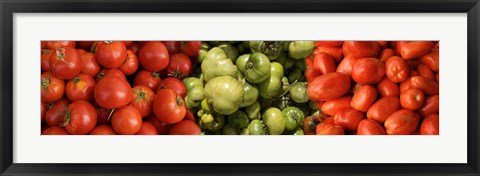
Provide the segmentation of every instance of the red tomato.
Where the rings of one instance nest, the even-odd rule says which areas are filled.
[[[348,56],[346,55],[351,55],[354,57],[377,57],[378,54],[380,50],[380,47],[377,42],[369,41],[344,41],[342,47],[343,55]]]
[[[325,125],[317,125],[316,131],[316,135],[343,135],[345,134],[343,129],[340,126],[332,124],[327,124]]]
[[[169,62],[169,56],[168,51],[164,44],[160,42],[156,41],[152,41],[145,43],[140,49],[138,53],[140,63],[145,69],[145,70],[153,72],[158,71],[160,71],[167,67],[167,66]]]
[[[408,60],[420,57],[430,52],[434,45],[433,42],[427,41],[409,41],[411,42],[405,41],[398,41],[396,46],[403,59]]]
[[[185,119],[178,123],[172,126],[169,132],[170,135],[198,135],[201,133],[201,129],[200,128],[194,121]]]
[[[421,90],[413,88],[409,89],[408,89],[402,92],[400,96],[400,102],[401,106],[405,109],[412,110],[412,111],[421,108],[425,100],[425,96],[423,92]]]
[[[435,72],[439,72],[439,52],[437,51],[431,51],[431,52],[419,58],[420,62],[426,65],[432,70]]]
[[[166,135],[168,134],[170,129],[173,126],[170,124],[168,124],[159,120],[158,119],[155,115],[156,114],[151,114],[145,119],[148,123],[149,122],[154,125],[159,135]]]
[[[437,82],[433,80],[431,80],[422,76],[415,76],[411,78],[410,79],[410,85],[412,88],[416,88],[419,89],[428,95],[437,95],[439,92],[439,86]]]
[[[88,52],[87,53],[81,54],[82,64],[82,68],[81,73],[87,74],[93,77],[97,76],[97,75],[100,71],[101,67],[100,66],[95,58],[95,54]]]
[[[390,48],[385,48],[387,49],[383,49],[380,54],[379,58],[381,62],[385,63],[390,57],[394,56],[394,53],[392,49]]]
[[[52,74],[50,72],[46,72],[41,75],[41,101],[46,102],[51,102],[59,100],[63,97],[65,90],[65,83],[64,81],[57,78]]]
[[[315,41],[315,45],[316,47],[321,46],[330,47],[334,47],[341,46],[343,42],[344,41]]]
[[[45,114],[47,110],[46,104],[43,102],[41,102],[41,123],[43,124],[45,121]]]
[[[356,61],[355,62],[352,69],[352,77],[356,82],[364,85],[367,84],[373,84],[377,83],[384,77],[385,73],[385,65],[379,60],[375,58],[361,58]]]
[[[170,58],[169,63],[165,70],[162,71],[162,74],[166,76],[173,77],[180,79],[182,79],[190,75],[191,73],[192,68],[192,64],[189,57],[186,55],[182,53],[178,53],[170,55]]]
[[[185,116],[186,112],[186,109],[184,100],[174,91],[170,89],[160,89],[157,93],[154,98],[153,107],[153,111],[157,118],[161,121],[165,122],[169,124],[173,124],[182,121]]]
[[[419,75],[418,72],[417,72],[413,70],[411,70],[410,73],[410,75],[408,79],[402,82],[401,82],[399,87],[400,93],[404,91],[405,90],[412,88],[411,84],[410,83],[411,78],[415,76],[418,76]]]
[[[342,49],[341,47],[329,47],[319,46],[317,47],[316,47],[313,53],[316,54],[324,52],[328,54],[334,58],[335,62],[335,63],[339,63],[342,59],[343,58]]]
[[[438,84],[439,82],[439,73],[436,74],[436,80]]]
[[[114,69],[119,67],[124,63],[127,56],[127,49],[124,42],[118,41],[105,41],[105,42],[97,46],[95,53],[95,56],[97,60],[100,65],[106,68]]]
[[[142,125],[142,118],[140,112],[136,109],[130,106],[125,106],[123,107],[118,109],[113,113],[111,121],[112,122],[112,126],[114,130],[117,134],[124,135],[132,135],[137,133],[140,129]]]
[[[133,41],[121,41],[126,45],[124,46],[129,47],[132,43],[133,45]]]
[[[184,119],[195,121],[195,117],[191,111],[187,109],[186,114]]]
[[[119,78],[123,80],[126,80],[126,78],[124,74],[120,70],[116,69],[103,69],[103,70],[99,72],[96,76],[96,80],[97,82],[99,81],[103,78],[109,76],[111,76]]]
[[[321,106],[321,112],[322,112],[328,115],[333,116],[337,113],[344,110],[349,109],[351,109],[351,103],[352,97],[350,96],[344,96],[339,98],[327,101]]]
[[[47,48],[53,50],[54,52],[57,48],[64,47],[70,47],[75,48],[76,44],[75,41],[45,41],[46,46]]]
[[[316,78],[321,75],[320,72],[319,72],[313,68],[306,68],[305,72],[304,73],[305,76],[307,81],[308,82],[310,83],[311,82]]]
[[[155,126],[149,122],[142,122],[142,124],[140,130],[135,134],[138,135],[158,135],[158,133]]]
[[[384,77],[377,85],[377,90],[381,97],[392,96],[397,97],[400,95],[399,90],[399,88],[397,84],[391,81],[388,77]]]
[[[90,135],[116,135],[115,131],[113,129],[110,125],[99,125],[95,127],[89,134]]]
[[[133,42],[128,48],[128,50],[130,50],[134,52],[134,53],[138,53],[139,48],[140,50],[141,45],[137,42]]]
[[[94,128],[97,123],[97,117],[98,117],[96,109],[88,102],[83,100],[79,100],[74,102],[68,106],[68,111],[65,113],[62,126],[64,126],[67,132],[71,134],[78,135],[84,135],[89,133]]]
[[[439,112],[439,96],[437,95],[432,95],[434,96],[430,96],[425,99],[425,102],[421,109],[420,108],[419,113],[422,117],[426,117],[427,115],[436,113],[437,115]]]
[[[375,88],[373,86],[367,85],[363,85],[365,86],[361,86],[357,91],[356,90],[351,100],[351,107],[356,110],[363,112],[367,112],[367,111],[371,105],[375,102],[377,96],[377,92]]]
[[[95,87],[95,83],[94,79],[90,76],[86,74],[80,74],[75,77],[67,82],[66,89],[66,94],[69,99],[69,100],[73,101],[80,100],[84,100],[88,101],[93,100],[93,92]]]
[[[175,91],[179,95],[183,98],[186,96],[187,91],[186,87],[182,81],[176,78],[170,77],[169,77],[161,81],[160,82],[157,91],[161,89],[171,89]]]
[[[193,57],[194,57],[198,56],[201,44],[201,41],[187,41],[185,42],[180,42],[182,52],[188,56]]]
[[[315,135],[316,133],[316,128],[317,124],[313,117],[311,116],[309,116],[304,119],[303,128],[305,136],[306,135]]]
[[[357,135],[385,135],[386,133],[382,126],[381,126],[377,121],[369,119],[364,119],[360,121],[360,122],[357,129]]]
[[[367,114],[367,118],[375,120],[380,123],[384,123],[385,121],[389,116],[400,108],[400,103],[398,98],[396,97],[387,96],[380,99],[376,102],[368,109]]]
[[[95,41],[77,41],[76,44],[77,48],[81,48],[86,50],[90,50],[94,42]]]
[[[389,116],[386,120],[384,124],[386,131],[387,135],[409,135],[414,133],[418,125],[420,118],[415,112],[408,110],[404,110],[404,109],[395,112]]]
[[[409,76],[409,71],[410,71],[406,62],[401,58],[397,56],[392,56],[387,60],[385,64],[386,70],[386,74],[389,79],[394,82],[396,82],[396,83],[405,81]]]
[[[348,131],[356,130],[361,120],[365,118],[364,114],[362,112],[352,109],[348,109],[338,112],[334,117],[334,124],[339,126]]]
[[[126,75],[131,75],[136,72],[139,66],[139,64],[138,59],[136,55],[133,51],[129,50],[127,50],[127,57],[125,61],[118,69]]]
[[[49,62],[51,56],[53,52],[51,51],[53,50],[47,49],[43,49],[41,55],[41,70],[45,72],[46,72],[50,71]]]
[[[50,126],[56,126],[56,127],[60,126],[63,121],[63,115],[66,110],[67,112],[68,107],[70,103],[67,99],[64,99],[57,101],[53,104],[50,104],[45,114],[45,120],[47,125]]]
[[[62,48],[57,48],[53,54],[51,56],[49,62],[50,71],[58,78],[63,80],[72,79],[72,78],[80,73],[82,69],[82,61],[79,53],[75,48],[67,47],[60,47]]]
[[[435,80],[435,74],[433,72],[427,65],[423,64],[419,64],[417,67],[417,71],[419,74],[419,75],[432,80]]]
[[[381,48],[386,47],[388,46],[389,42],[387,41],[374,41],[377,42],[377,43]]]
[[[97,105],[96,109],[97,111],[98,116],[97,123],[98,124],[109,124],[109,119],[110,121],[109,116],[111,115],[110,113],[114,110],[110,110],[104,109],[102,108]]]
[[[94,92],[94,97],[97,104],[101,107],[106,109],[119,108],[126,105],[130,102],[132,95],[131,87],[127,81],[114,76],[107,76],[100,80],[95,87]]]
[[[336,70],[336,72],[344,73],[345,74],[349,76],[353,75],[352,74],[352,69],[355,62],[359,58],[354,57],[351,55],[347,56],[345,56],[345,57],[339,64]]]
[[[155,93],[149,88],[145,86],[141,85],[138,85],[132,88],[133,93],[130,101],[130,105],[135,108],[139,111],[142,117],[145,117],[152,113],[153,100]]]
[[[350,88],[350,78],[342,73],[332,72],[334,73],[328,73],[318,77],[313,80],[308,86],[307,91],[309,96],[311,100],[316,101],[325,101],[334,99],[340,97],[346,93],[347,93]]]
[[[157,90],[158,87],[161,80],[160,77],[159,72],[151,72],[143,70],[142,70],[135,75],[134,81],[134,85],[143,85],[151,89],[152,90]]]
[[[69,134],[64,128],[58,127],[50,127],[48,128],[42,132],[42,135],[69,135]]]
[[[328,54],[323,52],[315,55],[314,60],[314,68],[320,72],[322,74],[324,74],[334,72],[336,71],[336,67],[334,59]]]
[[[424,118],[420,128],[420,134],[423,135],[439,135],[439,118],[438,114],[429,114]]]
[[[181,52],[181,48],[180,43],[182,42],[178,41],[163,41],[162,43],[165,45],[168,51],[169,55]]]

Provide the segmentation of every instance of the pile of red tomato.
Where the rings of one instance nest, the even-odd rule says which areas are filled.
[[[65,135],[69,134],[78,135],[111,135],[115,134],[132,135],[187,134],[201,134],[200,128],[194,121],[194,116],[186,109],[184,99],[187,90],[181,79],[190,75],[196,61],[201,42],[197,41],[180,42],[176,41],[145,41],[139,42],[122,41],[41,41],[41,119],[43,135]]]
[[[439,135],[439,42],[429,41],[316,41],[314,52],[306,60],[307,67],[305,74],[308,84],[308,93],[311,101],[315,101],[320,113],[306,118],[304,122],[304,128],[305,134],[315,134],[319,135],[330,134],[338,135],[347,134],[370,135],[406,135],[410,134]]]

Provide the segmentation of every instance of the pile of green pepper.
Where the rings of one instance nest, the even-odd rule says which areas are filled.
[[[309,100],[305,79],[303,73],[306,68],[304,58],[311,54],[314,48],[314,41],[211,41],[202,43],[198,61],[199,66],[195,67],[193,77],[186,77],[183,81],[188,91],[185,100],[187,108],[197,116],[197,120],[204,134],[227,135],[278,135],[282,134],[289,135],[303,135],[303,119],[317,109]]]

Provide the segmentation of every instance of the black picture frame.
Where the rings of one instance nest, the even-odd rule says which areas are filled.
[[[2,47],[0,47],[2,69],[0,78],[1,88],[0,100],[2,105],[0,109],[2,116],[0,120],[0,171],[1,175],[340,175],[466,175],[479,175],[479,154],[478,150],[479,134],[479,96],[478,91],[479,67],[479,14],[480,6],[478,0],[387,0],[383,1],[375,0],[239,0],[118,0],[74,0],[70,1],[62,0],[0,0],[2,31],[1,35]],[[208,12],[271,13],[282,12],[321,13],[330,12],[337,13],[366,12],[374,13],[387,12],[454,13],[467,13],[468,31],[468,163],[460,164],[349,164],[263,164],[256,163],[246,164],[105,164],[21,164],[13,163],[13,101],[13,44],[13,13],[70,13],[96,13],[101,12],[105,13],[120,12],[130,13],[134,12],[151,13],[174,12]]]

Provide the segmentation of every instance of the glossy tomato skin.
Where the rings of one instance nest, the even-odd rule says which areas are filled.
[[[80,73],[82,69],[82,61],[79,53],[75,48],[67,47],[56,48],[58,49],[52,51],[55,52],[50,56],[49,65],[51,73],[55,75],[58,78],[64,80],[72,79],[72,78]]]
[[[408,60],[417,58],[426,54],[431,51],[434,45],[433,42],[427,41],[398,41],[396,46],[403,59]]]
[[[186,55],[182,53],[177,53],[175,54],[171,54],[168,66],[162,72],[163,75],[180,79],[182,79],[190,75],[192,70],[192,64],[190,58]]]
[[[387,49],[383,49],[380,54],[379,57],[380,61],[384,63],[391,57],[394,56],[394,53],[392,49],[390,48],[385,48]]]
[[[398,98],[396,97],[387,96],[380,99],[376,102],[368,109],[367,114],[367,118],[375,120],[380,123],[384,123],[385,121],[389,116],[400,108],[400,102]]]
[[[181,49],[183,53],[187,55],[187,56],[194,57],[198,56],[201,44],[201,41],[189,41],[185,42],[180,42]]]
[[[133,42],[130,46],[129,45],[127,49],[132,51],[137,54],[138,54],[138,50],[140,49],[141,45],[137,42]]]
[[[343,128],[344,130],[351,131],[356,130],[361,120],[365,118],[365,115],[361,112],[354,109],[348,109],[338,112],[334,117],[334,124],[339,126]]]
[[[142,124],[140,130],[134,135],[158,135],[158,133],[154,125],[149,122],[142,122]]]
[[[201,133],[201,129],[200,128],[194,121],[185,119],[178,123],[172,126],[172,127],[169,132],[170,135],[198,135]]]
[[[153,107],[153,111],[156,116],[160,121],[165,122],[169,124],[173,124],[182,121],[185,116],[186,112],[186,109],[184,100],[174,91],[170,89],[160,89],[156,94],[154,98]]]
[[[140,112],[136,109],[130,106],[125,106],[123,107],[118,109],[113,113],[111,121],[112,122],[112,126],[114,130],[117,134],[124,135],[132,135],[137,133],[140,129],[142,125],[142,118]]]
[[[83,100],[79,100],[74,102],[68,106],[68,113],[65,114],[64,117],[63,121],[65,126],[66,131],[71,134],[78,135],[84,135],[89,133],[94,128],[97,123],[97,121],[98,115],[96,109],[88,102]]]
[[[385,64],[386,70],[386,75],[391,81],[396,83],[405,81],[409,76],[409,72],[410,72],[409,68],[406,62],[401,58],[397,56],[392,56],[387,60]]]
[[[48,128],[41,133],[43,135],[69,135],[69,134],[64,128],[58,127],[50,127]]]
[[[343,42],[344,41],[315,41],[315,46],[319,47],[318,46],[334,47],[341,46]]]
[[[90,135],[116,135],[115,131],[113,129],[110,125],[108,125],[102,124],[104,125],[99,125],[94,128],[89,134]]]
[[[51,107],[49,107],[45,114],[45,120],[47,125],[51,127],[55,126],[58,127],[62,124],[63,120],[63,113],[67,110],[70,103],[71,102],[66,99],[62,99],[58,101],[57,100],[54,104],[50,104]]]
[[[107,76],[97,82],[94,91],[94,97],[97,104],[101,107],[107,109],[118,108],[122,107],[126,105],[130,102],[132,95],[131,87],[127,81],[114,76]]]
[[[344,73],[345,74],[349,76],[353,75],[352,74],[352,69],[354,64],[357,60],[359,58],[355,57],[351,56],[353,55],[347,55],[349,56],[345,56],[345,58],[343,58],[339,64],[336,70],[336,72]]]
[[[352,98],[351,103],[351,107],[356,110],[363,112],[367,112],[367,111],[369,108],[375,101],[377,97],[377,93],[376,88],[370,85],[365,85],[363,86],[362,86],[356,90]]]
[[[180,80],[176,78],[170,77],[167,78],[162,80],[161,80],[158,87],[157,91],[161,89],[171,89],[175,91],[179,95],[183,98],[186,96],[187,90],[185,84]]]
[[[373,84],[377,83],[382,80],[385,74],[385,65],[379,60],[375,58],[361,58],[356,61],[355,62],[352,69],[352,78],[358,83],[364,85],[369,84]]]
[[[401,105],[404,109],[413,110],[411,111],[416,110],[422,107],[424,103],[425,99],[425,95],[424,94],[421,90],[413,88],[409,89],[408,89],[402,92],[400,96],[400,103]]]
[[[415,112],[408,110],[402,109],[391,114],[386,120],[384,124],[386,131],[387,135],[409,135],[414,133],[417,128],[420,118]]]
[[[328,124],[324,125],[317,125],[316,131],[316,135],[344,135],[345,133],[342,127],[341,127],[337,125],[331,124]]]
[[[384,77],[377,85],[377,91],[381,97],[392,96],[397,97],[400,95],[399,86],[386,77]]]
[[[369,41],[344,41],[342,47],[343,54],[346,56],[351,55],[355,57],[377,57],[378,54],[380,50],[380,47],[377,42]]]
[[[304,73],[306,79],[308,83],[312,82],[314,79],[321,75],[319,71],[318,71],[312,67],[313,68],[306,68],[305,72]]]
[[[125,60],[127,56],[127,49],[125,43],[121,41],[106,41],[98,45],[95,51],[95,56],[97,60],[100,65],[106,68],[112,69],[120,67],[125,61]]]
[[[431,52],[419,58],[420,62],[421,62],[426,65],[432,70],[435,72],[439,72],[439,52],[437,51],[431,51]]]
[[[159,135],[166,135],[168,134],[170,129],[172,126],[172,124],[168,124],[164,122],[161,122],[152,112],[152,114],[148,116],[145,120],[147,122],[149,122],[154,125]]]
[[[145,43],[140,49],[138,53],[139,60],[141,64],[145,70],[153,72],[158,71],[160,71],[167,67],[167,66],[169,62],[169,56],[168,51],[164,44],[160,42],[156,41],[152,41]]]
[[[437,95],[433,95],[435,96],[430,96],[425,99],[425,102],[421,109],[419,110],[419,114],[423,117],[425,117],[430,114],[440,113],[439,112],[439,96]]]
[[[46,72],[41,75],[41,101],[44,102],[53,102],[59,100],[63,97],[65,90],[65,83],[63,80],[59,79],[49,72]]]
[[[342,48],[340,47],[333,47],[319,46],[314,49],[314,54],[322,53],[323,52],[328,54],[334,58],[335,62],[335,63],[339,63],[341,61],[343,57]]]
[[[427,65],[423,64],[419,64],[417,67],[417,71],[419,74],[419,75],[432,80],[436,80],[435,78],[435,74],[433,72]]]
[[[424,118],[420,127],[420,134],[423,135],[439,135],[439,118],[438,114],[429,114]]]
[[[412,88],[416,88],[424,92],[425,94],[430,95],[437,95],[439,92],[439,86],[437,82],[433,80],[431,80],[422,76],[413,76],[415,77],[410,78],[410,85]]]
[[[109,76],[111,76],[119,78],[123,80],[126,80],[126,78],[124,74],[120,70],[116,69],[104,69],[100,71],[96,76],[96,80],[97,84],[102,78]]]
[[[131,100],[130,101],[130,105],[135,108],[139,111],[142,117],[145,117],[152,113],[152,111],[153,101],[155,93],[149,88],[145,86],[141,85],[138,85],[134,87],[133,86],[132,91],[133,91]]]
[[[335,99],[327,101],[321,106],[321,111],[324,113],[328,115],[333,116],[337,113],[344,110],[352,108],[351,107],[352,96],[342,96],[342,97]]]
[[[45,44],[46,44],[46,48],[53,50],[53,51],[60,47],[70,47],[75,48],[76,44],[75,41],[46,41]]]
[[[51,56],[53,53],[51,49],[42,49],[41,56],[41,70],[44,72],[46,72],[50,71],[49,61]]]
[[[95,57],[95,54],[88,52],[87,53],[81,54],[82,64],[82,68],[81,73],[87,74],[93,77],[96,77],[98,73],[99,73],[101,68],[97,61]]]
[[[93,100],[93,93],[95,86],[95,81],[90,75],[84,74],[80,74],[75,77],[67,82],[66,89],[66,94],[70,101],[82,100],[89,101]]]
[[[159,72],[153,72],[142,70],[135,75],[134,81],[134,85],[143,85],[151,89],[152,90],[157,90],[158,87],[161,80]]]
[[[419,75],[417,71],[412,70],[411,72],[410,70],[410,75],[408,79],[400,83],[399,89],[400,93],[404,91],[405,90],[412,88],[411,84],[409,83],[412,81],[410,81],[412,77],[417,76]]]
[[[315,55],[314,60],[314,68],[320,72],[322,74],[324,74],[334,72],[336,71],[336,66],[333,57],[326,53],[322,52]]]
[[[166,46],[167,50],[170,55],[173,54],[181,52],[181,48],[180,43],[182,42],[178,41],[162,41],[162,43]]]
[[[305,118],[303,124],[303,128],[305,136],[306,135],[315,135],[316,133],[316,128],[317,124],[313,117],[311,116],[309,116]]]
[[[332,72],[334,73],[328,73],[318,77],[313,80],[308,86],[307,91],[309,96],[311,100],[316,101],[325,101],[334,99],[340,97],[346,93],[347,93],[350,88],[350,78],[342,73]]]
[[[124,63],[118,68],[120,71],[124,73],[124,75],[131,75],[137,71],[139,66],[139,62],[137,57],[135,53],[133,51],[129,50],[127,50],[127,56]]]
[[[360,122],[357,129],[357,135],[385,135],[386,133],[382,126],[376,121],[371,119],[364,119],[360,121]]]

